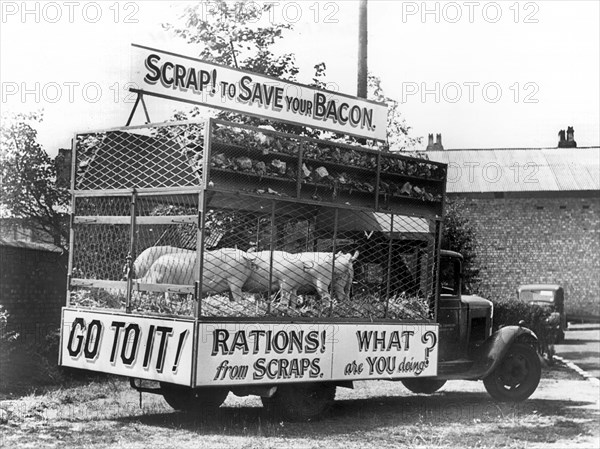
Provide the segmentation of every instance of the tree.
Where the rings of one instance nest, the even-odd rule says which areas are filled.
[[[52,160],[37,141],[37,132],[33,125],[42,121],[42,113],[3,113],[1,127],[0,158],[0,215],[4,218],[16,218],[32,229],[46,233],[52,236],[56,245],[66,249],[69,234],[67,225],[69,194],[67,189],[58,185],[56,167]]]
[[[207,61],[236,67],[290,81],[296,81],[296,76],[299,72],[293,53],[286,53],[278,56],[273,53],[272,46],[284,36],[284,32],[293,28],[291,23],[275,23],[269,22],[269,26],[261,27],[257,25],[263,17],[269,15],[274,7],[274,3],[267,3],[260,7],[256,2],[240,1],[233,5],[223,0],[216,1],[204,1],[185,7],[181,25],[163,24],[164,28],[185,39],[189,44],[201,46],[199,57]],[[381,79],[369,73],[368,86],[368,98],[388,105],[387,145],[376,145],[383,150],[391,148],[395,151],[410,149],[421,141],[421,137],[415,138],[410,135],[410,129],[399,110],[399,103],[391,98],[386,96],[381,86]],[[269,123],[279,130],[315,137],[322,137],[325,132],[253,118],[230,112],[218,112],[218,117],[228,120],[256,125]],[[321,62],[314,65],[314,75],[310,85],[321,89],[325,88],[326,63]],[[329,138],[348,143],[364,143],[363,141],[340,133],[326,132]],[[178,112],[174,119],[181,120],[200,114],[200,108],[195,108],[188,114]]]
[[[480,267],[476,252],[477,244],[477,236],[475,230],[467,218],[463,213],[465,209],[464,204],[464,199],[456,199],[450,200],[446,197],[445,204],[445,216],[443,226],[443,233],[441,245],[442,249],[452,250],[460,253],[463,257],[463,286],[466,292],[473,292],[477,291],[480,279]]]
[[[266,4],[262,8],[255,2],[240,1],[233,5],[223,0],[205,0],[186,7],[182,16],[183,26],[176,26],[172,24],[163,24],[164,28],[187,40],[188,44],[200,44],[202,48],[198,56],[205,61],[246,69],[258,73],[293,81],[298,72],[293,53],[288,53],[277,56],[272,52],[271,47],[275,42],[283,37],[283,31],[292,28],[292,24],[271,24],[266,27],[255,26],[264,14],[268,14],[273,9],[274,4]]]
[[[381,84],[380,78],[370,73],[368,77],[368,95],[369,99],[387,104],[388,108],[387,127],[387,149],[394,151],[402,151],[412,149],[417,144],[421,143],[422,137],[414,137],[410,135],[411,127],[407,125],[406,121],[399,110],[399,105],[398,101],[386,96]]]
[[[205,0],[185,7],[179,25],[163,24],[164,28],[184,39],[190,44],[200,46],[198,57],[206,61],[238,68],[288,81],[295,81],[299,70],[293,53],[275,54],[272,47],[278,41],[284,37],[284,32],[293,28],[292,23],[271,23],[267,26],[258,26],[262,18],[270,14],[276,4],[268,3],[261,7],[255,1],[239,1],[234,4],[221,0]],[[267,120],[227,111],[217,111],[216,116],[227,121],[250,124],[256,126],[270,124],[279,131],[296,133],[316,137],[320,135],[320,130],[307,130],[301,127]],[[326,64],[321,62],[314,66],[313,86],[324,88],[325,84],[322,80],[325,76]],[[201,112],[200,107],[194,107],[190,112],[176,112],[174,120],[184,120],[198,116]]]

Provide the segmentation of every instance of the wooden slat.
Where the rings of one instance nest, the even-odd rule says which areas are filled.
[[[155,284],[137,283],[133,283],[133,290],[136,291],[162,292],[173,293],[190,294],[194,294],[194,286],[171,284]]]
[[[187,294],[194,294],[194,285],[162,284],[152,284],[133,282],[133,291],[163,292]],[[118,281],[98,280],[80,279],[76,278],[71,280],[71,286],[93,288],[101,288],[126,289],[127,285],[127,281]]]
[[[197,215],[183,215],[179,216],[144,216],[136,218],[136,224],[139,225],[164,224],[183,224],[196,223],[198,219]],[[74,218],[74,224],[112,224],[129,225],[132,219],[128,216],[80,216]]]
[[[201,189],[199,186],[190,186],[186,187],[174,187],[152,188],[145,188],[137,189],[138,196],[169,195],[198,194]],[[72,191],[73,196],[78,197],[102,197],[125,196],[130,196],[134,189],[105,189],[103,190],[76,190]]]
[[[121,289],[125,290],[127,286],[127,282],[123,281],[97,280],[73,278],[71,281],[71,286],[83,287],[92,288],[106,288]]]

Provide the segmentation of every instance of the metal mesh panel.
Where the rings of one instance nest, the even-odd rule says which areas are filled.
[[[89,223],[98,221],[96,217],[103,216],[129,216],[130,212],[130,197],[122,196],[120,197],[81,197],[76,199],[75,204],[75,216],[80,217],[90,217],[81,221]]]
[[[200,182],[202,153],[203,149],[203,124],[178,124],[155,127],[140,127],[133,130],[120,130],[78,135],[76,141],[76,154],[77,160],[75,189],[80,190],[181,187],[188,186],[198,186]]]
[[[259,316],[370,318],[431,319],[433,312],[430,308],[430,301],[433,296],[434,236],[435,222],[424,219],[358,210],[333,208],[290,201],[216,193],[208,204],[207,222],[219,218],[224,234],[219,243],[220,251],[238,251],[232,259],[215,250],[206,252],[202,279],[225,280],[220,286],[221,292],[209,291],[212,285],[202,285],[206,296],[201,303],[201,316]],[[241,296],[231,298],[228,291],[241,287]],[[210,259],[218,256],[220,263],[215,265]]]
[[[123,267],[129,250],[130,234],[128,225],[102,224],[75,224],[74,229],[74,243],[72,276],[81,279],[112,280],[117,281],[123,278]]]
[[[194,286],[194,263],[196,255],[198,232],[198,195],[175,195],[143,196],[138,198],[136,205],[135,251],[131,277],[138,285],[132,297],[132,310],[140,312],[153,312],[167,314],[192,316],[194,311],[194,302],[191,294],[182,292],[181,286]],[[152,291],[148,284],[170,284],[174,286],[162,291]],[[183,255],[179,266],[174,266],[181,255]],[[177,275],[178,272],[186,275]]]

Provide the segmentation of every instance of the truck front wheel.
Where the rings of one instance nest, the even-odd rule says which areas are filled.
[[[225,400],[228,394],[228,390],[220,388],[209,387],[197,388],[192,388],[166,383],[161,383],[161,388],[163,397],[168,404],[176,410],[187,412],[199,412],[218,408]]]
[[[518,402],[527,399],[536,389],[539,383],[541,375],[541,364],[536,351],[530,346],[524,344],[516,343],[511,346],[503,359],[495,370],[487,377],[483,380],[485,387],[488,392],[494,399],[505,402]]]
[[[278,386],[276,393],[270,398],[262,398],[263,406],[272,412],[282,414],[285,419],[292,421],[308,421],[320,418],[332,405],[334,401],[336,390],[336,386],[328,383],[308,383],[304,384],[294,384]]]
[[[432,394],[440,389],[446,382],[446,380],[440,380],[432,378],[412,378],[408,379],[403,379],[402,382],[405,387],[412,392],[415,393]]]

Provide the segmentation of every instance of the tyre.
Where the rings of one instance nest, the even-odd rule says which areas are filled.
[[[161,383],[161,388],[163,397],[168,404],[176,410],[187,412],[198,412],[216,409],[224,402],[228,394],[228,390],[220,388],[205,387],[192,389],[192,388],[166,383]]]
[[[295,384],[279,386],[275,394],[270,398],[265,397],[261,398],[264,407],[268,409],[271,413],[282,415],[286,420],[293,421],[309,421],[318,419],[329,410],[334,401],[336,389],[335,385],[324,383],[308,383],[304,384]]]
[[[445,385],[446,380],[441,380],[433,378],[411,378],[409,379],[403,379],[402,382],[405,387],[409,390],[414,393],[433,394]]]
[[[541,364],[536,351],[530,346],[518,343],[513,343],[501,362],[493,372],[483,380],[485,387],[488,392],[494,399],[505,402],[518,402],[527,399],[536,389],[539,383],[541,375]]]

